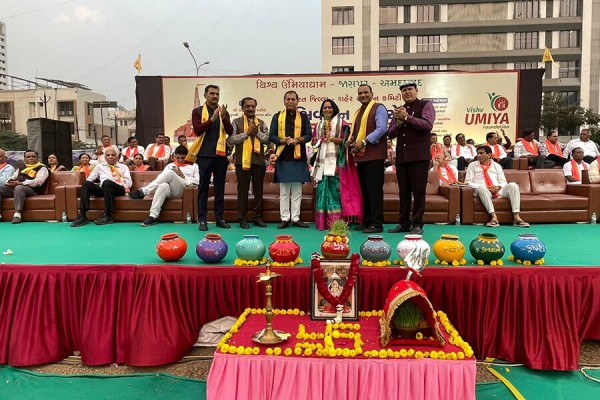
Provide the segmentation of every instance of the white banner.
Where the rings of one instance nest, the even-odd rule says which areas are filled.
[[[174,139],[180,134],[191,135],[191,114],[195,101],[195,92],[197,88],[200,105],[204,103],[204,89],[209,83],[220,87],[221,99],[220,104],[226,104],[233,119],[242,115],[239,101],[246,96],[257,98],[257,116],[269,124],[273,114],[283,109],[283,99],[285,91],[294,90],[299,94],[299,107],[307,112],[313,124],[320,120],[319,110],[323,100],[330,98],[336,102],[343,117],[349,121],[360,104],[357,99],[357,89],[362,83],[372,86],[375,100],[385,105],[391,115],[394,105],[399,106],[403,104],[398,86],[407,81],[414,81],[418,84],[419,98],[431,100],[436,110],[436,120],[433,131],[439,135],[451,134],[453,138],[458,133],[463,133],[477,143],[484,143],[486,132],[503,130],[510,137],[515,138],[517,133],[518,87],[519,71],[485,71],[481,72],[446,72],[414,74],[348,74],[276,75],[193,77],[163,77],[164,133]]]

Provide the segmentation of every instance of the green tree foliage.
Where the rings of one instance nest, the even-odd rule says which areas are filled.
[[[600,115],[589,109],[576,105],[568,105],[566,99],[561,93],[554,92],[544,94],[542,105],[541,124],[546,131],[558,128],[559,132],[563,133],[567,133],[571,135],[576,135],[578,131],[578,127],[582,125],[596,126],[600,120]]]
[[[76,140],[72,142],[72,148],[73,150],[90,149],[95,149],[95,145],[94,147],[93,144],[88,143],[77,140]]]
[[[9,131],[0,131],[0,147],[6,151],[24,151],[28,149],[27,136],[19,134],[15,132]]]

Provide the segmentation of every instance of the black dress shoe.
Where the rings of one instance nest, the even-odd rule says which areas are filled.
[[[88,218],[84,215],[79,215],[76,220],[72,223],[71,222],[71,227],[79,227],[88,224],[89,222]]]
[[[423,228],[421,227],[413,227],[410,232],[410,234],[415,234],[422,235],[423,233]]]
[[[255,219],[254,221],[254,225],[262,228],[266,228],[267,226],[264,221],[261,220],[263,219]]]
[[[409,232],[411,231],[411,227],[409,226],[399,224],[396,227],[388,229],[388,233],[392,233]]]
[[[303,222],[299,220],[297,221],[292,222],[293,225],[297,227],[304,228],[309,228],[309,226],[308,224]]]
[[[230,226],[225,220],[221,219],[217,219],[216,224],[216,226],[225,229],[229,229],[230,227]]]
[[[200,221],[199,224],[199,230],[202,231],[207,231],[208,229],[207,222],[205,221]]]
[[[141,224],[142,227],[146,227],[151,226],[157,224],[157,219],[150,216],[144,220]]]
[[[288,221],[283,221],[278,224],[277,229],[283,229],[287,228],[290,224],[290,222]]]
[[[111,224],[114,222],[108,213],[104,213],[101,218],[98,219],[93,222],[97,225],[102,225]]]
[[[363,232],[364,233],[368,234],[375,233],[381,233],[383,232],[383,228],[381,226],[371,225],[370,226],[364,229]]]
[[[368,227],[368,226],[360,224],[361,225],[356,226],[354,229],[358,231],[362,231]]]
[[[245,220],[241,220],[240,223],[240,228],[244,229],[248,229],[250,228],[248,222]]]
[[[136,190],[129,193],[128,192],[128,196],[130,199],[137,200],[142,200],[145,196],[141,190],[140,188],[140,190]]]

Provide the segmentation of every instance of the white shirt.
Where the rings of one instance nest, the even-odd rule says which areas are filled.
[[[584,150],[584,156],[589,156],[596,157],[600,156],[600,153],[595,143],[591,140],[586,141],[582,141],[578,138],[572,140],[568,142],[564,149],[563,154],[565,158],[570,158],[572,150],[578,147]]]
[[[131,158],[133,158],[135,154],[140,154],[144,157],[144,152],[145,150],[143,146],[138,145],[137,148],[137,153],[135,152],[135,148],[133,149],[128,146],[123,149],[120,160],[121,162],[124,161],[124,157]]]
[[[144,155],[145,159],[149,159],[150,157],[154,157],[159,159],[160,160],[168,160],[170,156],[171,149],[170,146],[166,145],[157,145],[155,143],[151,144],[147,147]],[[164,149],[164,155],[161,157],[156,157],[156,155],[159,151],[162,146]]]
[[[528,152],[524,145],[522,143],[524,139],[522,139],[515,144],[514,149],[513,148],[515,158],[519,158],[522,156],[538,156],[529,152]],[[540,153],[541,144],[536,140],[534,138],[532,142],[531,143],[532,148],[534,143],[536,144],[538,149],[538,153]]]
[[[7,163],[1,170],[0,168],[0,185],[4,185],[9,178],[14,174],[15,170],[15,169],[12,165]]]
[[[448,177],[448,173],[445,167],[440,167],[438,172],[437,166],[432,168],[429,170],[437,172],[447,180],[451,179]],[[449,163],[447,163],[447,164],[453,173],[455,178],[458,180],[458,172],[457,168],[453,165]],[[445,184],[445,182],[440,178],[439,180],[440,184]]]
[[[494,158],[503,159],[507,157],[507,154],[505,150],[504,146],[498,144],[494,145],[487,143],[487,145],[491,147],[492,151],[492,155]],[[499,157],[495,157],[494,152],[495,154],[496,148],[499,150],[500,155]]]
[[[472,162],[467,168],[465,183],[474,188],[487,187],[482,167],[479,162]],[[491,164],[487,172],[492,182],[493,186],[498,186],[503,187],[507,185],[507,182],[501,166],[497,163],[490,160]]]
[[[100,163],[96,165],[88,177],[86,181],[94,181],[99,178],[101,185],[106,179],[116,182],[115,178],[112,173],[111,169],[107,163]],[[132,182],[129,168],[121,163],[116,163],[115,166],[118,170],[124,182],[126,187],[130,188],[132,186]]]
[[[186,164],[183,166],[179,167],[180,170],[183,174],[185,178],[185,182],[186,186],[199,186],[199,169],[198,164],[194,163],[192,164]],[[170,169],[174,170],[177,166],[173,163],[169,163],[164,169]]]
[[[566,178],[568,176],[572,177],[573,176],[572,163],[568,162],[564,164],[563,168],[563,172]],[[581,162],[581,163],[577,165],[580,173],[580,178],[582,175],[581,171],[586,170],[584,169],[589,169],[589,164],[588,164],[584,161]],[[579,181],[571,182],[567,180],[567,184],[581,184],[581,178]]]
[[[600,183],[600,174],[599,161],[597,158],[595,161],[591,163],[588,172],[590,183]]]
[[[94,154],[92,158],[98,160],[98,162],[105,162],[105,158],[104,155],[106,150],[111,148],[115,150],[117,154],[117,156],[120,152],[117,146],[115,145],[110,145],[110,146],[103,148],[103,153],[100,155],[98,155]]]
[[[457,144],[452,146],[450,150],[452,159],[457,159],[461,156],[467,160],[471,160],[475,158],[477,154],[476,149],[473,145],[468,144],[464,146],[461,146]]]

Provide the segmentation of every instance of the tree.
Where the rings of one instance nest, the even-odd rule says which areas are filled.
[[[0,148],[7,151],[24,151],[28,149],[28,145],[27,136],[19,134],[15,132],[9,131],[0,131]]]
[[[557,129],[561,132],[568,132],[569,135],[576,135],[578,127],[582,125],[596,126],[600,121],[600,115],[589,109],[576,105],[569,105],[566,98],[563,94],[556,92],[545,93],[542,104],[541,124],[546,131],[553,129]]]
[[[92,144],[86,142],[78,141],[80,140],[75,140],[73,141],[72,142],[72,148],[73,150],[88,149],[94,149],[97,147]]]

